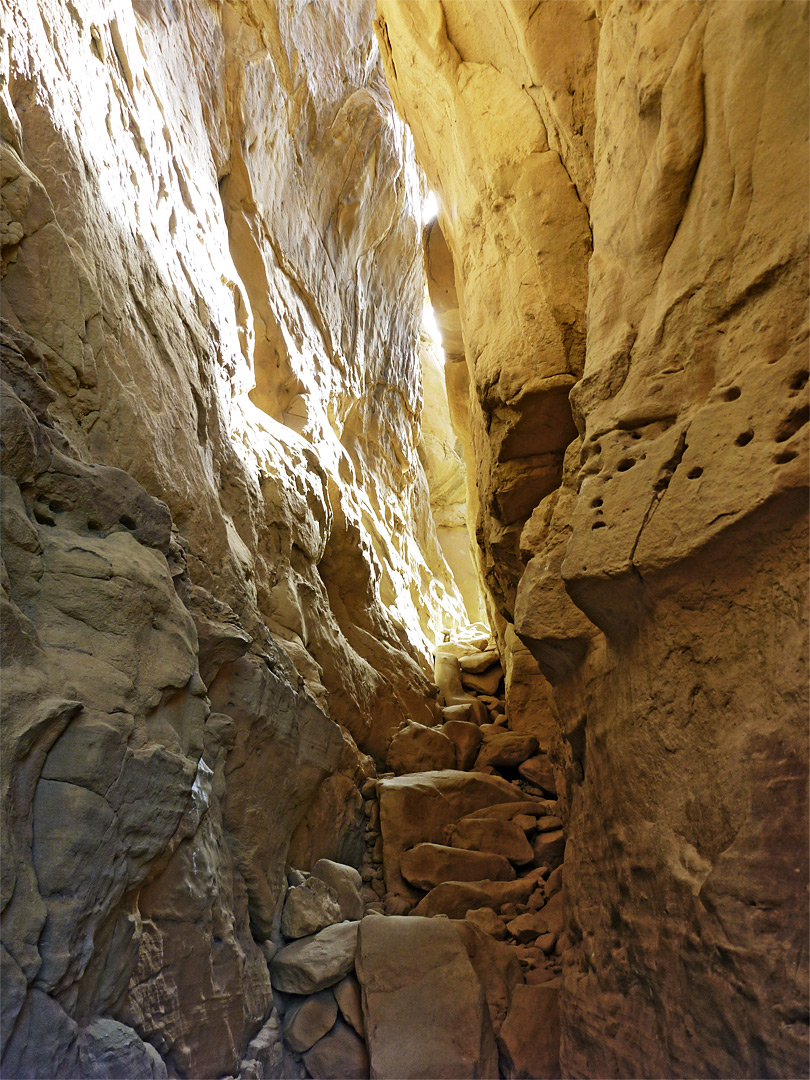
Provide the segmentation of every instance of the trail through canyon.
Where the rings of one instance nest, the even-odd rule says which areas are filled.
[[[0,1072],[6,1080],[567,1078],[808,1077],[808,429],[809,3],[796,0],[0,0],[1,277],[0,860]]]

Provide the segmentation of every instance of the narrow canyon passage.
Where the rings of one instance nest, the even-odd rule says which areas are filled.
[[[791,1078],[810,1076],[808,1061],[808,262],[808,3],[793,0],[2,0],[0,347],[2,469],[0,979],[0,1074],[4,1079],[282,1078]]]

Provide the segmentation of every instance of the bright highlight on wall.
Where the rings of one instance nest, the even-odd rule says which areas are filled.
[[[427,225],[437,217],[439,209],[439,203],[437,195],[430,189],[422,205],[422,221],[423,225]]]

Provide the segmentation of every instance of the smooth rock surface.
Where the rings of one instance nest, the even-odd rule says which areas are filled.
[[[557,1080],[560,1074],[559,1047],[559,989],[535,984],[514,987],[508,1014],[499,1031],[498,1044],[504,1066],[504,1075],[510,1080]]]
[[[308,997],[301,1001],[291,1004],[284,1017],[283,1030],[284,1040],[293,1052],[302,1053],[308,1050],[331,1029],[337,1016],[338,1009],[335,997],[330,989],[325,989]]]
[[[450,921],[410,917],[364,918],[359,936],[357,973],[362,989],[372,1073],[376,1076],[406,1078],[497,1078],[498,1059],[485,996],[461,938]]]
[[[510,862],[502,855],[479,851],[467,850],[435,844],[423,843],[403,853],[400,859],[401,872],[406,881],[419,889],[428,890],[446,881],[515,880],[515,871]]]
[[[527,839],[523,829],[513,821],[487,817],[462,819],[453,829],[449,840],[452,846],[478,852],[485,852],[498,854],[519,865],[530,862],[537,854]]]
[[[441,730],[410,722],[395,734],[388,748],[387,759],[390,769],[398,775],[456,768],[456,752],[454,743]]]
[[[352,921],[361,918],[363,914],[363,902],[360,893],[362,882],[361,874],[353,867],[326,859],[319,859],[312,868],[312,876],[325,882],[335,893],[339,905],[342,920]]]
[[[463,919],[471,908],[489,907],[496,909],[507,903],[523,903],[530,895],[534,887],[534,882],[518,879],[510,881],[446,882],[435,887],[413,908],[412,915],[430,917],[441,913],[452,919]]]
[[[316,1080],[366,1080],[369,1076],[369,1057],[365,1042],[339,1017],[332,1030],[317,1042],[303,1057],[309,1076]]]
[[[353,969],[356,950],[359,922],[343,922],[329,927],[310,937],[300,939],[281,949],[274,957],[270,965],[271,978],[274,986],[283,991],[296,994],[313,994],[336,983]]]

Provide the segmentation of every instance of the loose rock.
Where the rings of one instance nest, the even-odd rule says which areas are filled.
[[[390,766],[397,775],[454,768],[456,764],[456,751],[453,742],[440,730],[416,723],[410,722],[396,733],[389,746],[387,753],[387,759]]]
[[[531,892],[534,883],[518,879],[511,882],[492,881],[468,882],[447,882],[439,885],[429,892],[416,906],[411,913],[415,916],[429,916],[444,914],[453,919],[464,919],[470,909],[484,907],[499,909],[503,904],[526,901]]]
[[[310,1076],[315,1080],[366,1080],[369,1076],[369,1061],[367,1048],[365,1043],[348,1024],[338,1017],[332,1030],[315,1044],[304,1056],[304,1062]]]
[[[315,863],[311,876],[324,882],[335,892],[340,909],[342,920],[357,920],[363,916],[363,901],[360,891],[362,884],[361,874],[353,867],[326,859],[320,859]]]
[[[284,1018],[283,1031],[285,1042],[295,1052],[302,1053],[308,1050],[331,1029],[337,1016],[337,1003],[331,990],[325,989],[299,1002],[295,1002],[288,1010]]]
[[[452,831],[450,840],[451,846],[477,851],[496,853],[518,864],[530,863],[536,855],[523,830],[512,821],[507,821],[496,818],[466,818],[458,823]]]
[[[514,880],[515,872],[510,862],[501,855],[425,843],[403,853],[400,859],[402,876],[411,884],[421,889],[429,890],[446,881]]]
[[[315,877],[310,877],[302,884],[288,889],[281,920],[281,932],[287,939],[298,939],[314,934],[325,927],[340,922],[342,918],[340,906],[335,892],[323,881]]]
[[[300,939],[280,950],[273,959],[270,966],[272,983],[275,988],[289,993],[302,994],[313,994],[336,983],[352,970],[356,951],[359,922],[344,922],[326,928],[313,936]]]

